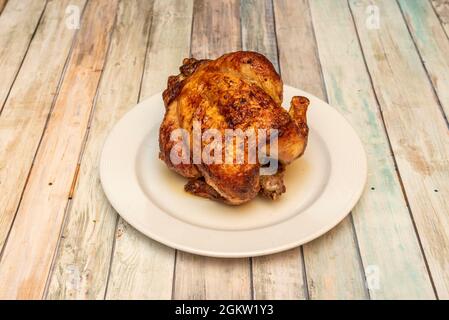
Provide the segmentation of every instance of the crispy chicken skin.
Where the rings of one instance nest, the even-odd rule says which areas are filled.
[[[160,128],[159,142],[160,146],[160,157],[169,168],[190,180],[186,185],[185,190],[196,195],[233,205],[238,205],[249,201],[259,194],[275,200],[286,190],[282,180],[284,167],[303,154],[307,144],[308,130],[306,116],[309,100],[304,97],[293,97],[289,112],[281,107],[283,83],[273,66],[263,55],[255,52],[241,51],[223,55],[215,60],[197,60],[193,58],[184,59],[179,75],[168,77],[167,89],[162,93],[166,111],[165,116]],[[175,143],[170,140],[171,132],[176,129],[185,129],[193,137],[193,122],[200,123],[202,132],[208,129],[215,129],[224,135],[225,129],[240,129],[244,132],[248,129],[278,129],[278,148],[277,159],[280,167],[274,175],[260,176],[260,162],[252,164],[246,161],[242,164],[213,164],[208,164],[203,161],[196,164],[192,161],[175,165],[171,162],[170,153]],[[192,151],[192,139],[186,148]],[[207,145],[208,141],[202,141],[202,149]]]

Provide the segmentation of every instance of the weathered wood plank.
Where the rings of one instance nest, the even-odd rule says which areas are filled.
[[[0,68],[2,75],[2,80],[0,83],[0,113],[16,76],[24,58],[31,40],[36,29],[46,4],[46,0],[10,0],[8,5],[3,11],[0,3]]]
[[[431,1],[436,13],[438,16],[442,25],[445,30],[447,36],[449,37],[449,1],[447,0],[431,0]]]
[[[241,49],[241,33],[239,20],[240,18],[240,9],[239,0],[220,0],[216,1],[210,0],[194,0],[194,10],[191,55],[196,58],[216,58],[225,53]]]
[[[301,0],[297,2],[293,2],[288,0],[273,0],[276,26],[276,33],[279,52],[279,60],[282,77],[285,84],[291,85],[311,93],[318,97],[325,99],[325,90],[321,75],[321,70],[316,47],[313,28],[310,15],[309,5],[307,1]]]
[[[403,19],[399,19],[401,13],[397,3],[390,1],[376,1],[381,17],[380,29],[370,30],[366,27],[366,8],[372,1],[349,0],[366,61],[380,106],[407,197],[439,298],[449,298],[449,215],[449,190],[446,186],[449,179],[447,164],[449,157],[449,133],[425,71]]]
[[[78,5],[82,10],[86,0],[66,1],[50,2],[47,7],[29,50],[12,88],[0,118],[0,179],[0,236],[0,251],[2,249],[14,218],[26,180],[49,114],[55,96],[58,89],[58,85],[73,42],[75,31],[65,27],[65,9],[68,4]]]
[[[174,299],[190,299],[194,300],[203,299],[250,299],[251,295],[249,259],[220,259],[193,255],[178,251],[176,271],[176,279],[174,295]]]
[[[116,241],[107,293],[107,299],[123,299],[127,298],[144,299],[170,299],[172,295],[173,277],[175,250],[171,249],[144,236],[120,219],[116,235]],[[168,75],[177,73],[179,65],[184,57],[189,55],[190,40],[193,5],[192,1],[176,0],[158,0],[154,1],[153,16],[149,44],[141,93],[142,97],[150,96],[164,89]]]
[[[0,283],[2,283],[0,298],[41,298],[43,293],[62,225],[71,185],[87,127],[90,113],[104,61],[117,8],[117,1],[101,0],[88,3],[76,44],[71,56],[61,89],[35,160],[19,209],[1,260],[0,269]]]
[[[305,271],[307,279],[309,298],[314,299],[335,299],[366,298],[365,286],[356,242],[352,227],[350,218],[348,217],[334,229],[318,239],[303,246]],[[274,2],[276,25],[280,62],[280,68],[284,82],[307,91],[321,98],[326,99],[325,88],[321,76],[321,69],[316,46],[308,1],[303,1],[294,2],[283,0]]]
[[[353,211],[354,222],[362,260],[366,270],[371,299],[409,299],[434,298],[434,294],[421,251],[400,185],[379,109],[364,62],[347,2],[343,1],[321,0],[311,3],[312,12],[319,54],[330,103],[337,108],[351,123],[363,141],[368,157],[368,178],[367,187],[360,201]],[[334,28],[328,28],[330,23]]]
[[[253,290],[255,299],[304,299],[306,296],[306,290],[304,280],[302,255],[299,247],[285,252],[277,254],[253,258],[252,268],[253,274]],[[279,72],[279,67],[276,37],[275,31],[273,5],[271,0],[265,0],[261,1],[253,0],[243,0],[241,3],[242,43],[245,50],[251,50],[259,52],[267,56]]]
[[[151,22],[153,2],[144,0],[120,1],[117,18],[111,41],[111,46],[103,73],[88,137],[80,165],[78,181],[68,213],[50,281],[47,298],[52,299],[104,299],[118,216],[106,198],[100,185],[98,165],[103,144],[111,128],[131,106],[137,102],[146,53],[147,44]]]
[[[170,299],[172,290],[175,251],[155,241],[148,238],[133,228],[122,219],[120,219],[116,233],[116,245],[112,262],[110,278],[106,295],[106,299]]]
[[[241,0],[240,8],[242,35],[242,44],[243,50],[255,51],[263,54],[271,61],[278,72],[279,72],[279,65],[277,47],[277,43],[275,31],[274,20],[273,4],[271,0]]]
[[[307,286],[304,273],[302,252],[300,248],[296,248],[276,254],[258,257],[253,257],[253,284],[254,298],[263,300],[270,299],[281,299],[285,300],[302,299],[308,298]]]
[[[177,255],[176,268],[176,276],[174,290],[174,299],[249,299],[251,295],[251,280],[249,259],[218,259],[193,255],[179,251]],[[215,58],[227,52],[239,50],[241,47],[239,1],[233,0],[229,1],[195,1],[194,10],[194,18],[191,47],[192,56],[198,58]]]
[[[449,41],[432,7],[431,3],[427,1],[413,0],[406,1],[400,0],[399,3],[414,41],[418,49],[423,62],[446,116],[449,117]]]

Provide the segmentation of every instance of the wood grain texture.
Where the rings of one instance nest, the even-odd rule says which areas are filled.
[[[253,284],[254,299],[303,299],[307,296],[306,292],[303,269],[303,263],[301,251],[298,247],[286,252],[260,257],[256,257],[252,258]],[[258,1],[256,0],[241,0],[242,43],[245,50],[251,50],[259,52],[265,55],[273,64],[279,72],[279,67],[273,7],[271,0]]]
[[[170,299],[172,295],[173,276],[176,251],[146,237],[120,219],[116,235],[115,249],[111,269],[111,273],[107,293],[107,299],[123,299],[127,298],[140,299]],[[193,5],[192,1],[176,0],[155,0],[154,5],[149,44],[143,80],[141,87],[141,97],[146,97],[154,94],[164,89],[169,75],[178,73],[178,68],[183,59],[189,55],[190,40]]]
[[[196,58],[208,58],[215,59],[227,52],[234,51],[241,49],[240,11],[240,7],[239,0],[194,0],[194,10],[191,55]]]
[[[253,284],[254,298],[263,300],[270,299],[280,299],[287,300],[308,299],[307,285],[304,272],[302,252],[300,248],[295,248],[284,252],[260,257],[254,257],[252,266],[253,270]]]
[[[78,180],[72,202],[69,208],[50,282],[47,298],[52,299],[104,299],[117,221],[117,214],[104,195],[99,178],[99,166],[101,150],[107,136],[112,127],[123,115],[131,107],[138,101],[139,92],[151,22],[153,2],[144,0],[120,1],[117,17],[117,21],[112,36],[110,49],[97,95],[97,99],[87,141],[82,157]]]
[[[371,1],[350,1],[350,4],[366,61],[381,108],[387,130],[412,213],[439,298],[449,298],[449,215],[449,198],[447,160],[449,156],[449,134],[446,123],[442,115],[431,86],[409,33],[404,20],[399,18],[401,14],[398,3],[389,1],[374,1],[382,14],[380,29],[369,31],[366,27],[366,6],[372,3]]]
[[[117,1],[97,0],[88,3],[76,44],[72,53],[62,86],[38,152],[13,226],[1,260],[0,269],[0,281],[1,285],[0,298],[41,298],[43,293],[62,225],[71,185],[87,127],[90,113],[109,42],[110,35],[117,9]]]
[[[433,6],[435,11],[439,18],[442,25],[445,30],[447,36],[449,37],[449,0],[431,0],[431,2]]]
[[[320,63],[317,54],[316,46],[308,1],[302,0],[295,2],[287,0],[273,0],[276,28],[276,30],[280,68],[281,73],[284,83],[301,89],[325,100],[325,90],[321,75]]]
[[[190,299],[194,300],[205,299],[214,299],[218,300],[227,299],[251,299],[251,287],[250,285],[251,277],[248,259],[224,259],[205,257],[189,254],[178,251],[176,271],[176,279],[174,295],[174,299]]]
[[[434,298],[434,294],[424,261],[398,178],[380,112],[364,62],[349,8],[345,1],[319,0],[311,2],[311,7],[320,59],[330,103],[340,111],[353,126],[364,144],[368,160],[368,179],[365,191],[353,212],[354,222],[361,255],[367,278],[371,299],[425,299]],[[380,277],[377,284],[376,276]]]
[[[251,299],[251,280],[249,259],[218,259],[194,255],[178,251],[176,263],[176,276],[173,297],[177,299]],[[230,1],[195,1],[194,10],[191,50],[193,56],[197,58],[215,58],[227,52],[239,50],[241,46],[240,25],[240,12],[239,1],[232,0]]]
[[[272,63],[279,73],[279,65],[277,47],[277,43],[274,22],[273,4],[271,0],[241,0],[240,9],[242,36],[242,44],[243,50],[255,51],[264,54]]]
[[[349,216],[335,228],[318,239],[303,246],[305,270],[307,281],[309,298],[314,299],[334,299],[367,298],[361,265],[358,253],[357,245]],[[308,1],[293,2],[284,0],[274,2],[276,25],[280,62],[280,69],[284,83],[300,88],[326,100],[325,88],[321,76],[321,69],[317,54],[316,44],[311,19]]]
[[[75,31],[65,27],[65,8],[70,3],[83,8],[86,0],[66,1],[53,1],[48,4],[37,31],[12,88],[0,118],[0,179],[0,237],[0,251],[2,249],[16,212],[25,183],[29,172],[53,102],[58,89],[58,85],[73,42]]]
[[[424,65],[438,97],[446,116],[449,117],[449,41],[432,7],[431,3],[427,1],[413,0],[406,1],[402,0],[399,3],[414,41],[417,47]]]
[[[11,87],[17,74],[39,21],[45,7],[46,0],[10,0],[8,5],[5,9],[0,15],[0,68],[1,72],[0,93],[0,113],[2,109]]]

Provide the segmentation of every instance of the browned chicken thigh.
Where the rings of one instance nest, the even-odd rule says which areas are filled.
[[[259,194],[275,200],[284,192],[283,176],[285,166],[302,155],[306,147],[308,135],[306,116],[309,100],[304,97],[293,97],[288,113],[281,105],[283,86],[281,79],[270,62],[262,55],[255,52],[240,51],[226,54],[215,60],[184,59],[179,75],[169,77],[167,87],[163,94],[166,113],[160,128],[160,157],[170,169],[189,179],[185,188],[189,193],[234,205],[248,202]],[[261,141],[266,142],[275,134],[262,138],[260,131],[266,129],[268,133],[276,131],[277,153],[271,151],[275,149],[268,143],[264,151],[272,161],[276,161],[277,170],[268,175],[261,173],[261,168],[268,165],[257,157],[255,162],[249,161],[249,141],[245,142],[243,148],[239,149],[232,143],[230,148],[221,141],[201,139],[200,151],[205,149],[212,143],[223,145],[222,160],[230,153],[232,162],[212,162],[194,158],[195,150],[195,123],[199,124],[197,128],[201,134],[210,129],[224,137],[230,129],[245,132],[254,132],[257,137],[257,150],[262,152]],[[188,138],[183,140],[184,150],[174,148],[178,142],[171,134],[178,129],[183,129]],[[174,149],[177,156],[189,161],[172,161]],[[236,161],[240,155],[244,161]]]

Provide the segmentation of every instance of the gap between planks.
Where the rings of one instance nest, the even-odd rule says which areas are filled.
[[[175,250],[144,236],[120,219],[119,228],[121,236],[117,237],[111,273],[106,299],[113,299],[127,297],[169,299],[172,295],[174,262]],[[191,30],[190,29],[192,18],[192,3],[181,0],[157,1],[154,4],[153,22],[151,28],[150,43],[141,93],[142,98],[155,93],[163,88],[167,80],[167,72],[175,72],[181,62],[188,54]]]
[[[318,46],[320,57],[326,68],[325,77],[332,103],[352,122],[362,139],[368,146],[369,161],[371,165],[369,170],[374,176],[368,176],[368,183],[377,183],[384,187],[391,188],[389,193],[380,198],[366,190],[359,202],[354,208],[352,216],[356,239],[361,257],[362,267],[377,264],[388,281],[381,286],[388,289],[377,290],[373,288],[368,291],[372,299],[408,297],[424,297],[432,295],[430,284],[425,276],[416,277],[415,272],[426,272],[424,262],[408,211],[401,208],[405,200],[399,182],[393,177],[397,175],[394,165],[394,159],[389,160],[388,136],[375,98],[362,53],[357,41],[357,36],[347,3],[342,1],[318,1],[310,2],[313,9],[314,25],[318,30]],[[376,239],[376,229],[384,231],[379,243],[374,246],[370,244]],[[375,144],[382,145],[384,139],[387,148],[376,152]],[[401,277],[389,277],[388,274],[400,272]],[[391,172],[392,182],[383,181]],[[389,225],[383,227],[381,217],[388,221]],[[353,73],[346,73],[344,68],[354,68]],[[370,119],[367,129],[360,125]],[[339,91],[341,87],[352,88],[346,92]],[[391,240],[392,247],[388,250],[387,239]],[[333,24],[335,28],[327,28],[329,23]],[[383,158],[375,154],[386,154]],[[398,248],[405,245],[407,250]],[[350,93],[356,89],[358,93]],[[387,169],[386,173],[379,169]],[[358,105],[357,111],[352,110]],[[413,268],[407,266],[413,263]],[[363,280],[366,284],[366,274]],[[401,244],[405,239],[407,243]],[[390,194],[394,194],[393,199]]]
[[[140,82],[139,88],[137,96],[137,102],[141,101],[142,97],[143,80],[144,80],[145,73],[150,45],[150,40],[153,22],[154,10],[155,5],[153,0],[150,18],[151,19],[149,24],[147,37],[146,38],[145,51],[143,59],[143,67],[141,71]],[[111,250],[109,267],[107,271],[106,285],[105,288],[103,299],[107,299],[108,293],[109,285],[111,277],[111,272],[114,260],[114,256],[116,245],[116,237],[114,236],[113,240],[113,242]],[[117,232],[119,224],[121,217],[116,212],[116,220],[114,230],[114,234],[115,235]],[[176,255],[175,260],[176,262]]]
[[[431,15],[434,14],[432,4],[426,1],[418,2],[423,0],[409,0],[405,2],[401,0],[396,0],[403,19],[415,49],[424,68],[435,98],[440,108],[441,113],[446,122],[446,125],[449,127],[448,117],[449,113],[449,40],[446,36],[443,26],[440,23],[436,14],[432,17]],[[429,25],[432,21],[438,26]],[[424,25],[418,25],[420,21]],[[427,19],[426,21],[421,21],[421,19]],[[434,21],[429,20],[433,17]]]
[[[377,2],[385,13],[384,20],[388,24],[388,28],[383,27],[375,33],[368,34],[361,28],[360,7],[365,1],[359,2],[349,1],[349,5],[358,34],[359,39],[373,87],[384,115],[383,119],[389,135],[392,148],[395,152],[398,168],[410,206],[411,217],[416,227],[417,236],[421,243],[421,247],[424,251],[436,295],[440,297],[448,297],[448,277],[447,270],[444,266],[447,256],[444,252],[447,248],[448,237],[447,232],[447,220],[442,212],[447,204],[443,196],[436,197],[428,188],[433,188],[443,182],[443,171],[437,166],[439,159],[430,157],[427,144],[432,143],[432,148],[436,148],[443,157],[447,156],[448,150],[443,142],[445,122],[441,115],[438,103],[433,94],[432,83],[429,83],[424,65],[420,65],[419,53],[407,51],[409,55],[404,55],[404,51],[413,45],[413,40],[407,29],[406,21],[393,19],[391,15],[396,14],[401,15],[398,3],[394,2],[381,1]],[[415,166],[412,160],[407,158],[407,148],[411,144],[411,148],[418,143],[422,149],[412,151],[414,156],[420,156],[425,169]],[[418,118],[423,120],[425,127],[418,128],[421,134],[417,135],[407,130],[410,121],[419,124]],[[410,108],[410,102],[402,97],[410,95],[414,98],[414,103],[421,108],[413,108],[401,109],[402,104]],[[389,32],[397,32],[398,42],[393,44]],[[394,112],[403,112],[406,116],[401,124],[401,118],[395,118]],[[402,53],[404,59],[392,64],[390,60]],[[408,78],[409,83],[395,82],[396,86],[389,82],[398,81],[397,77]],[[381,48],[386,61],[380,60],[376,57]],[[428,109],[424,118],[419,115],[425,105]],[[408,71],[404,64],[412,64],[418,67]],[[421,198],[431,205],[430,209],[420,201]],[[421,94],[413,96],[412,92],[416,92],[419,86]],[[421,140],[432,135],[432,140]],[[432,116],[432,126],[427,118]],[[420,101],[424,96],[426,101]],[[388,89],[382,88],[384,84]],[[379,47],[379,41],[383,47]]]
[[[25,46],[22,58],[18,61],[13,62],[13,68],[15,63],[19,63],[12,75],[8,75],[11,79],[10,83],[5,90],[3,101],[1,101],[3,94],[0,94],[0,117],[7,100],[11,91],[12,87],[13,87],[24,61],[26,57],[31,44],[38,28],[41,23],[42,18],[46,9],[48,2],[47,0],[43,0],[45,2],[36,24],[34,28],[29,31],[32,31],[28,41],[25,40],[28,44]],[[8,12],[5,13],[5,15],[2,15],[4,7],[1,7],[2,4],[0,2],[0,18],[4,20],[6,19]],[[20,55],[20,52],[14,52],[14,56]],[[9,64],[8,67],[11,68],[11,61],[5,61]],[[33,13],[33,9],[28,9],[29,13]],[[17,43],[18,37],[14,37],[14,41]],[[4,1],[3,6],[5,5],[7,0],[2,0]],[[9,5],[14,6],[14,3]],[[17,1],[23,1],[19,0]],[[7,46],[4,47],[7,48]],[[5,75],[2,76],[5,77]]]
[[[42,131],[40,134],[35,151],[33,153],[29,169],[25,169],[27,172],[24,184],[20,189],[20,195],[10,224],[8,228],[7,234],[4,238],[0,238],[0,262],[8,238],[11,230],[14,223],[17,212],[28,182],[28,180],[32,170],[36,156],[43,138],[45,132],[55,103],[60,91],[61,85],[64,78],[68,63],[70,57],[76,40],[77,30],[71,37],[69,49],[66,57],[64,60],[63,67],[61,73],[57,76],[58,79],[55,90],[45,121]],[[22,69],[18,72],[17,77],[21,77],[21,73],[28,71]],[[80,1],[82,8],[82,12],[84,12],[85,2]],[[30,59],[29,55],[26,55],[23,61],[27,64],[26,59]],[[3,119],[8,116],[4,114],[2,119],[0,114],[0,120],[5,120]],[[50,9],[46,6],[46,10],[44,10],[43,14]],[[5,107],[9,101],[5,99]],[[22,85],[24,83],[19,83],[15,86]],[[40,23],[36,29],[35,34],[38,28],[39,30]],[[28,65],[23,66],[28,68]],[[13,85],[10,89],[13,90]],[[8,209],[6,207],[6,212]]]
[[[98,165],[102,144],[112,126],[138,99],[143,69],[143,63],[148,45],[149,31],[151,24],[151,14],[152,2],[140,0],[119,2],[115,26],[111,34],[110,47],[96,94],[96,100],[84,146],[80,159],[80,168],[79,181],[70,207],[67,212],[66,223],[58,250],[56,260],[49,283],[47,298],[54,299],[104,299],[108,291],[108,285],[113,262],[112,257],[115,250],[115,236],[119,219],[103,193],[99,182]],[[73,287],[72,282],[79,284]]]
[[[45,286],[42,297],[44,299],[47,295],[51,278],[54,271],[54,268],[62,238],[65,227],[67,223],[68,213],[71,207],[73,197],[78,179],[80,169],[80,165],[87,141],[93,116],[95,112],[98,96],[99,89],[104,75],[103,68],[107,64],[109,55],[110,53],[112,38],[117,22],[117,18],[118,8],[117,8],[112,25],[107,47],[104,60],[102,69],[97,69],[98,72],[101,72],[97,85],[89,117],[87,123],[87,128],[85,133],[75,169],[72,181],[70,187],[67,199],[67,203],[64,212],[63,222],[59,231],[58,239],[53,255],[47,278],[45,282]],[[82,16],[83,16],[85,7],[84,7],[79,21],[82,21]]]
[[[53,111],[53,121],[50,122],[36,158],[35,164],[42,164],[51,149],[62,158],[57,161],[51,151],[52,159],[47,166],[39,167],[32,171],[29,181],[17,214],[15,223],[9,237],[8,245],[5,249],[0,267],[0,279],[9,284],[7,291],[2,292],[2,296],[21,298],[35,298],[42,295],[45,288],[45,283],[58,241],[57,234],[50,234],[61,228],[67,203],[67,198],[59,198],[57,193],[58,187],[68,194],[71,180],[70,174],[65,166],[70,166],[74,162],[73,171],[76,166],[76,159],[79,155],[82,142],[82,136],[87,128],[87,122],[92,106],[90,94],[94,95],[99,78],[98,67],[104,63],[104,57],[108,44],[108,36],[112,26],[112,20],[116,12],[116,2],[97,1],[99,2],[89,2],[92,32],[98,31],[94,51],[86,55],[84,50],[89,49],[83,46],[94,40],[89,33],[78,39],[79,50],[72,54],[69,69],[74,72],[67,79],[68,71]],[[74,87],[67,87],[70,82],[76,80],[79,84],[80,94],[86,93],[85,112],[79,111],[79,123],[70,127],[66,135],[75,134],[80,130],[78,139],[67,144],[67,148],[74,148],[66,153],[60,146],[61,138],[57,133],[64,125],[70,125],[65,121],[76,121],[70,115],[76,111],[68,107],[61,110],[61,106],[65,101],[60,99],[67,98],[70,104],[70,95],[75,94]],[[104,14],[106,18],[112,18],[105,24],[101,24],[92,17],[99,12],[95,10],[100,10],[100,14]],[[20,244],[28,248],[28,265],[23,263],[25,252],[13,249]],[[31,214],[31,207],[37,212],[46,212],[47,216],[40,216],[40,221],[33,221]],[[23,264],[21,269],[15,271],[7,266],[10,265]],[[75,75],[79,68],[86,68],[86,73]],[[26,236],[33,238],[32,243],[20,240]],[[54,174],[59,169],[66,172],[58,172],[58,180],[48,174]],[[86,77],[93,76],[92,81],[83,82],[82,76]],[[35,198],[38,188],[43,194],[41,198]],[[52,209],[56,212],[55,217],[48,217],[49,213]],[[53,186],[47,187],[47,181],[52,181]],[[70,114],[65,118],[66,113]],[[44,229],[39,232],[39,228]]]

